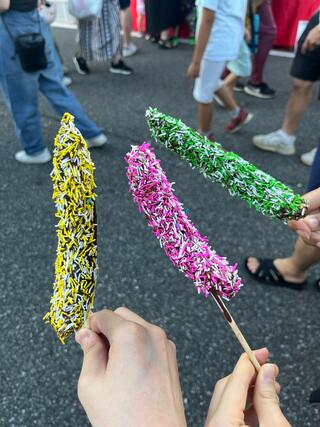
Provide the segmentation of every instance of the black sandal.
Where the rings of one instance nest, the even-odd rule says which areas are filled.
[[[320,388],[318,389],[317,389],[311,393],[309,400],[310,403],[320,403]]]
[[[303,290],[305,285],[307,284],[307,280],[301,283],[296,283],[285,280],[274,264],[274,259],[270,259],[264,258],[263,259],[257,258],[259,265],[255,273],[251,272],[247,266],[249,257],[245,258],[245,267],[248,273],[256,280],[262,283],[269,284],[274,286],[285,287],[292,289],[299,290]]]

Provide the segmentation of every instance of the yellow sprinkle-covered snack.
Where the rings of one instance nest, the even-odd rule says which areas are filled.
[[[67,113],[62,118],[61,127],[55,139],[55,144],[53,162],[53,169],[51,176],[53,183],[53,198],[57,210],[56,216],[59,220],[57,226],[58,245],[55,267],[55,279],[50,310],[43,319],[52,325],[63,344],[69,335],[81,328],[86,322],[93,305],[97,272],[97,231],[95,202],[96,198],[94,176],[94,167],[87,144],[74,123],[74,117]]]

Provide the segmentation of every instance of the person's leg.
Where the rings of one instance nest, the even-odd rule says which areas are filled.
[[[260,19],[259,44],[259,49],[257,53],[253,56],[253,66],[250,81],[253,85],[260,85],[263,81],[263,75],[264,69],[269,53],[271,49],[276,36],[276,27],[274,19],[272,12],[271,2],[267,0],[259,7],[258,12]]]
[[[215,93],[216,93],[223,102],[227,110],[230,111],[240,110],[240,108],[237,103],[233,95],[232,87],[229,86],[225,80],[228,79],[228,82],[232,82],[235,84],[237,77],[231,74],[230,73],[224,81],[223,79],[223,83]],[[230,74],[231,76],[232,77],[236,77],[236,79],[230,79]]]
[[[289,257],[283,258],[278,258],[274,260],[274,264],[285,280],[294,283],[302,283],[306,280],[309,268],[320,261],[320,249],[314,246],[306,245],[300,237],[297,240],[293,253]],[[320,187],[320,143],[313,163],[308,185],[307,190],[309,192]],[[247,267],[252,273],[256,272],[259,266],[258,258],[250,257],[248,259]]]
[[[76,125],[85,138],[93,138],[102,134],[102,132],[93,121],[89,118],[72,92],[70,91],[61,83],[62,67],[61,63],[58,59],[54,46],[53,40],[47,26],[42,26],[42,32],[46,41],[48,65],[46,69],[40,72],[39,85],[40,90],[47,98],[58,115],[61,118],[65,112],[68,112],[74,116]]]
[[[127,7],[127,8],[120,11],[120,15],[121,23],[123,34],[123,46],[124,48],[128,47],[131,42],[132,21],[131,11],[130,7]]]
[[[286,258],[278,258],[274,260],[274,265],[286,281],[294,283],[303,283],[307,279],[308,269],[320,261],[320,249],[316,247],[305,244],[300,237],[296,240],[296,244],[292,255]],[[254,257],[248,257],[247,268],[254,274],[258,270],[259,264],[259,260]]]
[[[205,59],[203,59],[201,63],[199,76],[196,80],[193,92],[194,99],[198,102],[198,109],[199,131],[203,134],[207,135],[210,131],[213,114],[213,97],[215,92],[219,85],[221,75],[225,66],[225,61],[216,62]]]
[[[306,81],[295,78],[294,77],[291,93],[286,106],[285,114],[283,122],[281,129],[289,135],[294,135],[296,130],[300,123],[304,114],[307,109],[309,105],[312,93],[313,84],[314,82],[310,81]]]
[[[40,117],[38,107],[38,73],[34,73],[30,74],[21,72],[22,73],[11,75],[6,75],[1,78],[2,83],[1,88],[14,121],[17,137],[24,151],[29,155],[36,155],[42,152],[45,148],[42,137]]]

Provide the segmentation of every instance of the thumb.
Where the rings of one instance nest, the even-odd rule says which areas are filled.
[[[255,386],[253,400],[260,427],[274,426],[275,427],[288,427],[290,426],[283,415],[279,405],[279,399],[277,393],[275,380],[278,373],[278,369],[276,365],[270,364],[264,364],[262,367],[258,375]]]
[[[107,364],[108,358],[108,350],[109,346],[106,340],[100,335],[94,332],[89,329],[83,329],[76,333],[75,340],[81,347],[83,351],[83,363],[81,372],[81,376],[87,377],[87,379],[100,376],[105,372]]]

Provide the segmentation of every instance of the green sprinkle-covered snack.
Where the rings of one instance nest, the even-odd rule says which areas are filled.
[[[284,221],[301,218],[305,215],[307,208],[307,203],[301,196],[296,194],[287,186],[234,153],[225,151],[219,143],[212,142],[184,124],[182,121],[166,115],[153,108],[149,108],[146,113],[147,120],[151,133],[155,140],[176,153],[183,159],[187,161],[192,168],[196,168],[207,178],[214,182],[220,183],[223,187],[227,188],[232,196],[237,196],[246,201],[249,205],[265,215],[274,218],[278,218]]]

